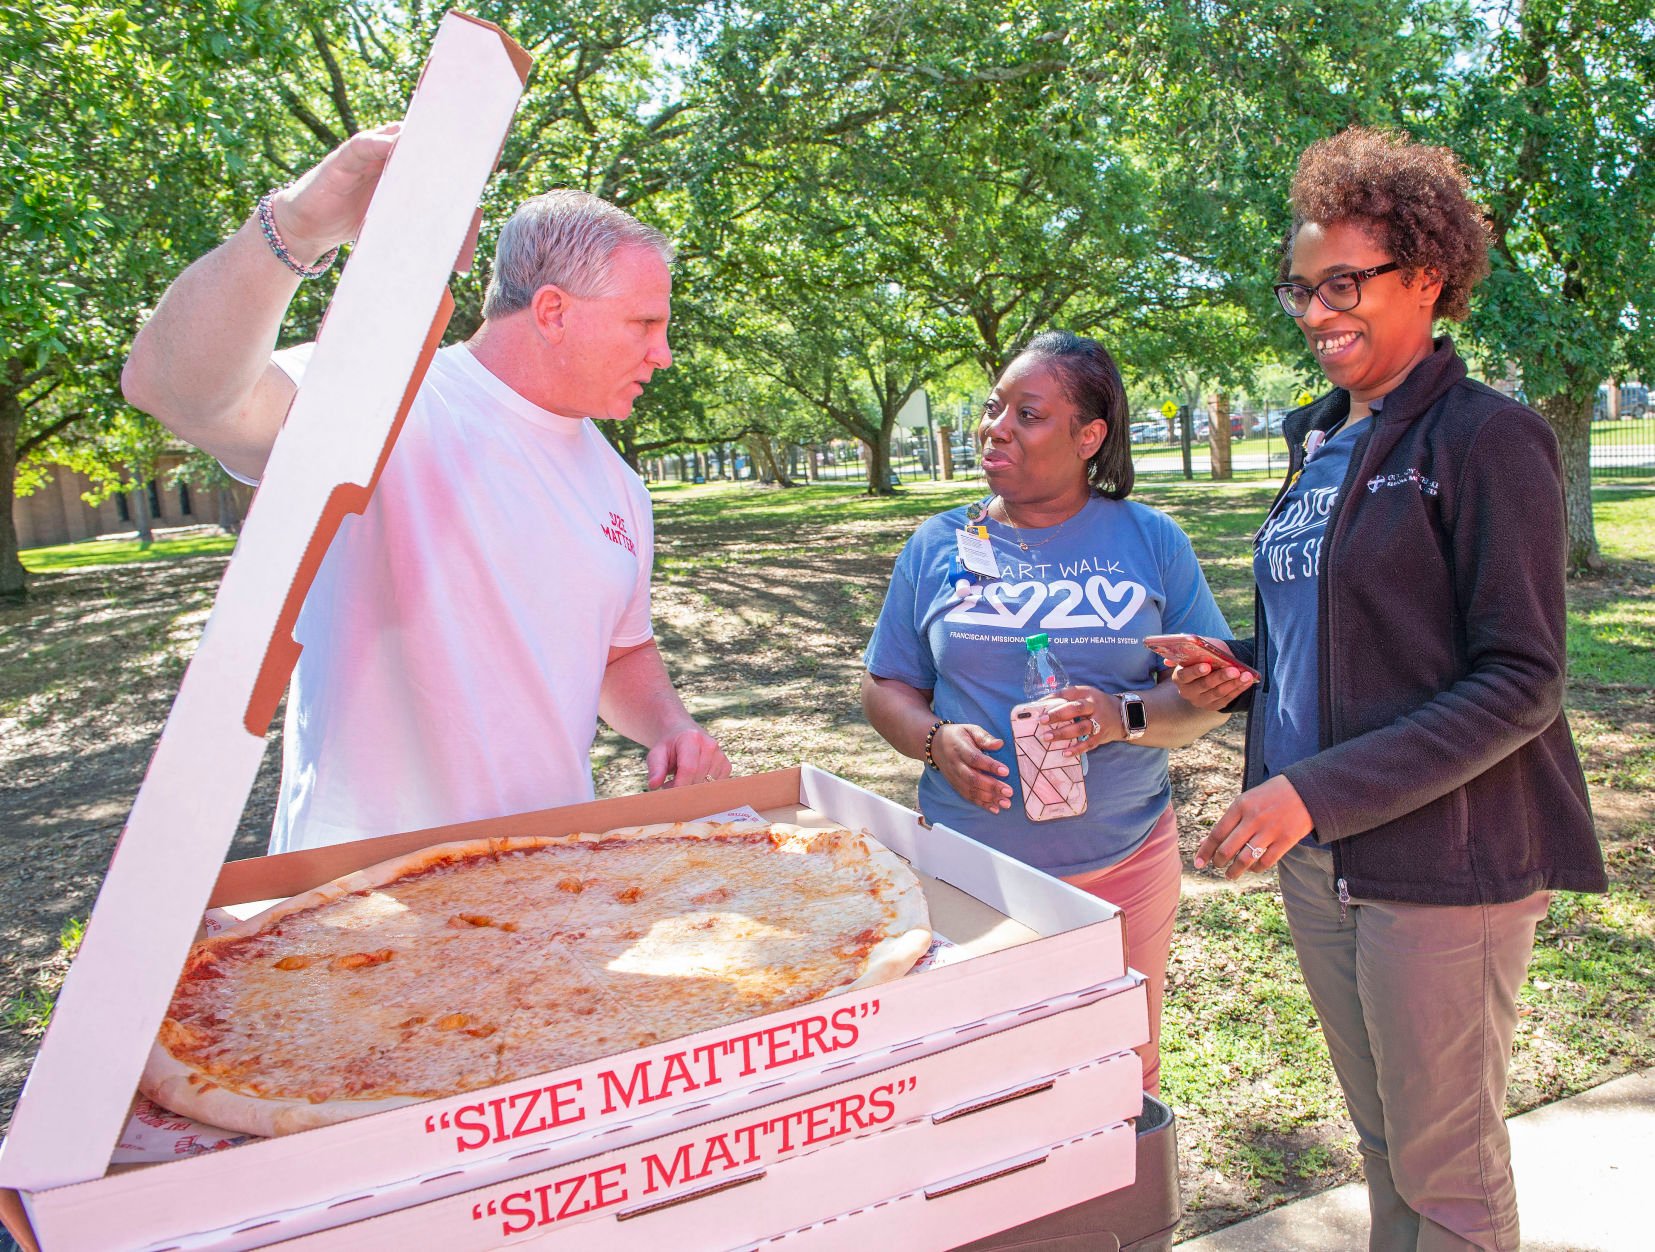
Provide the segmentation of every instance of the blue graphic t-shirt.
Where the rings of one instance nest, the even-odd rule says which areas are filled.
[[[1145,635],[1188,632],[1227,637],[1229,633],[1184,533],[1168,516],[1146,505],[1097,497],[1060,527],[1018,531],[1031,550],[1023,552],[1009,527],[986,522],[1001,576],[998,580],[977,579],[963,600],[948,576],[958,563],[957,534],[967,523],[966,508],[952,510],[923,522],[898,557],[884,606],[863,660],[870,673],[932,692],[936,717],[983,726],[1005,742],[994,756],[1007,766],[1014,791],[1019,787],[1009,716],[1011,707],[1025,701],[1026,637],[1044,631],[1071,681],[1113,692],[1153,688],[1160,659],[1141,644]],[[1108,866],[1136,851],[1171,798],[1165,750],[1119,741],[1090,752],[1086,812],[1077,817],[1030,823],[1017,793],[1009,810],[993,815],[961,798],[936,770],[926,769],[919,786],[919,807],[929,821],[944,824],[1051,874],[1072,875]],[[1117,716],[1114,708],[1104,708],[1099,718]]]
[[[1353,454],[1368,423],[1343,427],[1317,449],[1261,529],[1255,543],[1254,567],[1268,625],[1268,687],[1261,692],[1263,724],[1262,749],[1266,773],[1275,774],[1320,750],[1318,589],[1321,555],[1328,519],[1342,488]]]

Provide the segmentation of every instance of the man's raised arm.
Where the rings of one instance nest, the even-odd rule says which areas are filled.
[[[296,387],[270,360],[283,318],[302,278],[279,258],[254,215],[226,242],[193,264],[174,281],[135,340],[121,379],[127,402],[151,414],[174,433],[218,458],[229,469],[253,480],[259,478]],[[272,209],[276,234],[294,265],[306,267],[357,233],[400,126],[394,123],[353,136],[289,187],[272,195]]]

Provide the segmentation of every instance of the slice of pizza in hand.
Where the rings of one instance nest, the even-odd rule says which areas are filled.
[[[439,845],[356,872],[275,906],[192,948],[139,1088],[157,1104],[213,1124],[258,1135],[282,1134],[533,1075],[899,977],[925,953],[932,939],[923,893],[910,867],[864,832],[811,830],[781,824],[704,822]]]

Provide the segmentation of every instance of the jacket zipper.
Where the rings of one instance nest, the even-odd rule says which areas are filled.
[[[1359,446],[1354,448],[1345,480],[1329,514],[1320,562],[1321,571],[1317,587],[1319,615],[1318,650],[1320,721],[1320,748],[1324,750],[1333,743],[1333,710],[1329,638],[1333,628],[1333,600],[1331,583],[1334,569],[1335,540],[1339,524],[1351,500],[1351,492],[1367,470],[1366,463],[1374,446],[1374,435],[1378,422],[1378,414],[1367,417],[1368,428],[1354,434]],[[1332,843],[1336,892],[1340,907],[1340,924],[1347,922],[1350,895],[1342,861],[1340,841]]]

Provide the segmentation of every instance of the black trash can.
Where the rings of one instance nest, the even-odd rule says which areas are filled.
[[[1173,1232],[1181,1217],[1175,1118],[1168,1106],[1146,1094],[1136,1128],[1136,1179],[1132,1185],[957,1247],[954,1252],[1162,1252],[1172,1247]]]

